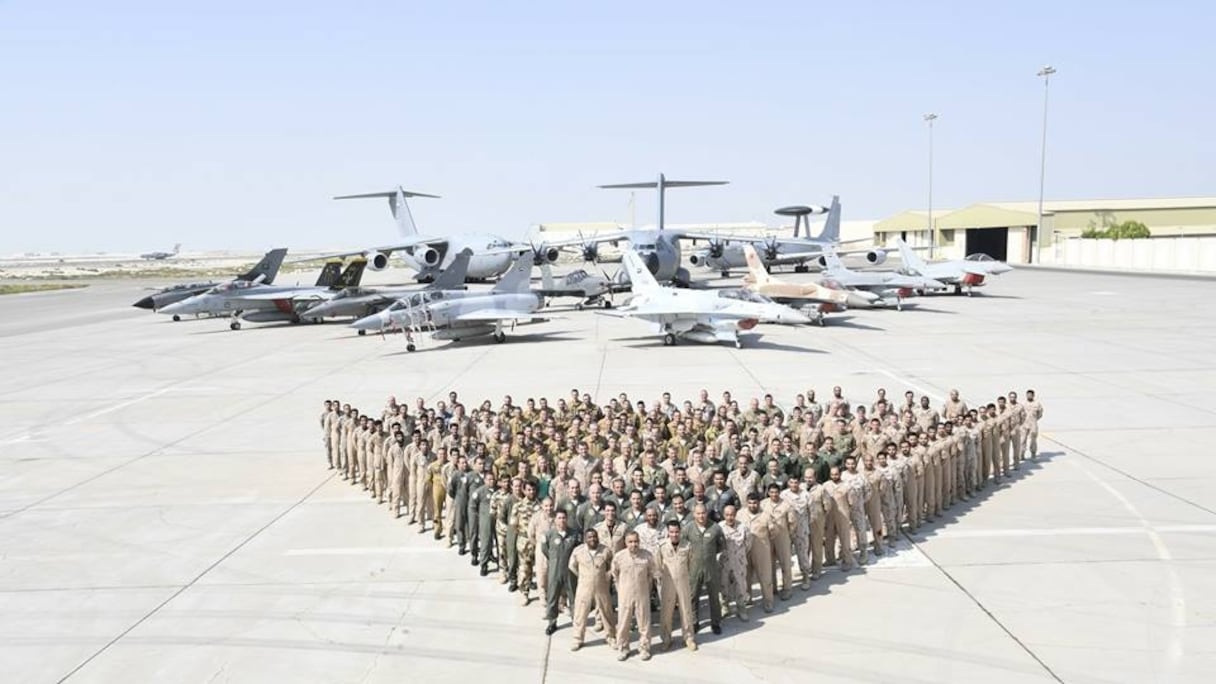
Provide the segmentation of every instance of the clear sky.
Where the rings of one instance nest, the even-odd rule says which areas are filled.
[[[1209,2],[621,2],[229,2],[96,2],[0,0],[0,253],[30,250],[146,250],[184,242],[188,249],[360,246],[389,242],[396,235],[382,202],[334,202],[331,195],[405,187],[444,196],[413,203],[420,227],[439,234],[470,228],[516,238],[538,221],[628,220],[627,194],[594,189],[595,184],[648,180],[661,170],[671,178],[731,180],[727,187],[675,191],[669,198],[670,222],[776,221],[772,208],[842,196],[846,219],[879,218],[927,203],[928,134],[921,115],[936,111],[934,205],[940,209],[985,200],[1037,198],[1043,85],[1035,72],[1052,63],[1047,184],[1048,199],[1216,195],[1216,40],[1216,6]],[[651,222],[653,199],[638,195],[638,222]]]

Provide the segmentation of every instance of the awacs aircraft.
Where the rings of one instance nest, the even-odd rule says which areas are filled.
[[[823,326],[825,313],[844,311],[850,306],[869,307],[878,297],[871,292],[838,290],[821,284],[811,283],[792,283],[778,280],[770,275],[753,246],[749,244],[742,247],[750,271],[744,277],[745,288],[758,294],[763,295],[780,303],[800,306],[813,305],[817,312],[816,322]]]
[[[631,280],[633,295],[628,305],[608,314],[641,319],[653,324],[654,331],[663,336],[664,345],[673,346],[679,338],[704,343],[733,342],[738,349],[742,347],[739,330],[748,331],[761,322],[797,325],[811,322],[806,315],[757,294],[741,289],[695,290],[663,287],[657,281],[642,258],[630,249],[623,252],[623,262]]]
[[[166,260],[177,256],[180,251],[181,243],[177,243],[171,252],[155,251],[141,254],[139,258],[146,260]]]
[[[589,307],[613,308],[612,295],[619,292],[624,292],[630,289],[630,283],[610,278],[606,275],[594,274],[582,269],[575,270],[559,278],[554,278],[548,265],[543,265],[542,270],[542,289],[533,291],[544,297],[576,297],[582,299],[574,306],[579,310]]]
[[[448,291],[436,290],[416,293],[400,300],[385,310],[352,323],[352,327],[361,330],[387,330],[397,328],[403,329],[407,336],[407,351],[415,351],[414,334],[431,331],[433,339],[458,341],[468,338],[492,335],[495,341],[500,343],[506,340],[504,326],[545,320],[537,312],[541,307],[543,298],[529,290],[533,263],[529,254],[520,254],[516,259],[512,267],[489,292]]]
[[[174,303],[205,292],[222,284],[218,282],[204,282],[200,283],[182,283],[165,288],[143,298],[133,304],[136,308],[150,309],[155,311]],[[236,276],[231,282],[257,283],[271,285],[277,275],[287,250],[286,248],[276,248],[268,252],[247,272]],[[173,314],[173,321],[180,321],[180,314]]]
[[[823,267],[821,283],[836,289],[858,290],[872,293],[878,296],[870,305],[874,307],[894,306],[898,311],[903,309],[903,299],[912,296],[917,291],[943,288],[943,284],[935,280],[913,275],[907,275],[892,271],[856,271],[846,268],[833,248],[827,248],[821,258],[821,263]]]
[[[258,322],[288,321],[296,324],[306,319],[301,313],[317,301],[331,297],[343,288],[357,286],[367,263],[361,259],[354,259],[339,274],[340,262],[334,261],[327,263],[314,286],[271,286],[239,281],[229,283],[161,309],[160,313],[178,315],[194,314],[229,315],[233,318],[229,327],[234,330],[241,329],[241,321]]]
[[[302,317],[308,319],[317,319],[339,317],[365,318],[386,308],[398,300],[417,292],[451,290],[462,290],[465,286],[465,278],[472,253],[472,249],[464,248],[431,284],[424,287],[414,286],[393,286],[373,288],[350,287],[342,290],[329,299],[318,302],[303,312]],[[359,334],[365,334],[366,330],[360,329]]]
[[[840,245],[841,212],[839,196],[833,196],[830,207],[814,206],[790,206],[777,209],[774,213],[783,216],[791,216],[795,219],[792,239],[773,235],[762,238],[720,235],[707,239],[708,246],[690,254],[690,264],[719,271],[723,277],[730,277],[730,270],[748,267],[743,247],[750,244],[760,256],[762,262],[769,269],[775,266],[794,265],[796,273],[810,271],[808,264],[817,263],[825,247]],[[875,248],[864,250],[865,261],[870,265],[880,265],[887,260],[886,250]],[[827,213],[823,229],[818,236],[810,237],[809,215]],[[804,231],[805,237],[798,236]]]
[[[1014,269],[1006,263],[998,261],[987,255],[980,253],[969,255],[964,259],[927,263],[900,237],[897,243],[906,272],[937,280],[947,287],[953,287],[955,295],[965,292],[970,296],[974,287],[983,286],[987,277],[1002,274]]]
[[[399,186],[395,191],[339,196],[333,199],[388,198],[389,207],[396,221],[399,233],[403,239],[397,243],[348,252],[325,255],[316,258],[324,259],[362,256],[367,262],[367,267],[373,271],[381,271],[389,266],[391,256],[396,253],[404,264],[416,271],[416,279],[421,282],[430,282],[449,266],[456,255],[468,247],[472,253],[466,276],[466,281],[482,281],[499,276],[507,271],[519,249],[510,241],[499,236],[487,234],[463,233],[452,236],[428,236],[419,234],[408,205],[407,198],[416,197],[435,198],[439,196],[404,190]],[[559,255],[556,249],[542,251],[535,250],[534,258],[543,261],[547,259],[556,260]]]

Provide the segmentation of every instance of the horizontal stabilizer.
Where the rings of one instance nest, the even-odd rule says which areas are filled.
[[[729,184],[729,181],[693,181],[663,180],[662,185],[667,188],[680,187],[712,186]],[[600,189],[640,189],[655,188],[659,187],[659,182],[655,181],[618,184],[599,185]]]
[[[349,199],[380,198],[394,198],[397,194],[397,190],[392,191],[380,192],[339,196],[332,197],[336,200]],[[405,197],[441,198],[437,195],[418,192],[414,191],[402,190],[401,194]]]

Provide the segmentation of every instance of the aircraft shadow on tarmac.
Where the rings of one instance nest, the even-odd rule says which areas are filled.
[[[416,352],[409,352],[404,346],[404,340],[399,340],[401,345],[398,351],[390,352],[384,356],[395,356],[413,354],[420,352],[439,350],[455,347],[468,347],[497,346],[501,344],[506,347],[514,344],[573,340],[578,338],[563,334],[563,330],[562,331],[540,332],[525,334],[508,334],[507,339],[502,343],[496,343],[491,336],[482,336],[455,341],[445,340],[419,340]]]
[[[743,343],[742,352],[751,349],[759,349],[823,354],[828,352],[823,350],[799,345],[785,344],[753,338],[746,338]],[[661,338],[649,336],[642,337],[628,337],[610,338],[614,341],[624,343],[622,347],[637,349],[646,349],[657,348],[665,346]],[[676,347],[705,348],[712,348],[719,347],[725,349],[734,347],[724,342],[709,344],[685,341],[677,343]]]
[[[885,331],[885,328],[864,324],[855,316],[849,315],[835,316],[827,318],[825,322],[825,328],[841,327],[845,328],[880,331]]]

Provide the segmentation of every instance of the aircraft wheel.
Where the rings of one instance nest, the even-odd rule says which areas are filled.
[[[505,333],[501,332],[497,332],[493,335],[495,343],[503,343],[506,339]]]
[[[826,323],[825,322],[825,317],[821,312],[817,317],[817,322],[820,327],[825,327]]]
[[[408,352],[412,352],[416,351],[416,345],[412,343],[408,343],[406,347],[406,348]]]
[[[969,287],[966,291],[966,295],[969,297],[971,297],[973,293],[973,292],[972,288]]]
[[[180,322],[181,318],[180,315],[173,315],[171,319],[175,322]]]
[[[720,274],[722,278],[729,278],[730,276],[730,272],[728,271],[721,271]]]
[[[672,333],[666,333],[663,338],[663,342],[665,346],[674,346],[676,342],[675,337]]]
[[[736,349],[742,349],[743,345],[741,339],[737,338],[736,337],[735,344]]]
[[[367,330],[361,329],[359,330],[358,331],[358,335],[361,336],[367,335],[366,334]]]
[[[576,304],[576,310],[581,311],[585,308],[582,302],[580,302]]]
[[[241,329],[241,325],[240,321],[232,321],[229,326],[231,330],[237,331]]]
[[[612,302],[611,302],[607,300],[603,300],[601,303],[602,308],[605,309],[610,309],[613,307]]]
[[[902,300],[897,300],[896,306],[897,310],[898,311],[902,311]]]
[[[960,285],[956,285],[954,289],[954,293],[956,296],[962,294],[962,286]]]

